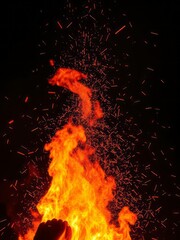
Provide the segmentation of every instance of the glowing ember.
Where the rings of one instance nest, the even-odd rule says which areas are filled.
[[[48,191],[38,204],[37,207],[39,213],[42,217],[41,222],[45,222],[49,220],[55,219],[67,221],[72,231],[67,231],[67,227],[59,239],[86,240],[96,240],[100,239],[107,240],[131,240],[129,224],[134,224],[137,218],[135,214],[130,211],[128,207],[124,207],[119,214],[119,227],[110,224],[111,214],[107,207],[108,203],[113,199],[113,190],[116,186],[114,177],[106,176],[98,161],[89,160],[95,155],[95,150],[86,143],[86,137],[85,130],[82,125],[76,126],[70,120],[61,130],[57,131],[51,142],[45,145],[45,150],[50,151],[50,157],[52,160],[48,170],[49,175],[52,177],[51,185]],[[75,93],[77,93],[82,101],[82,110],[83,118],[91,117],[89,124],[93,125],[93,120],[103,117],[103,113],[98,101],[92,104],[91,99],[91,90],[79,82],[80,79],[87,76],[75,70],[60,68],[49,82],[53,85],[63,86]],[[40,222],[34,221],[34,229],[29,229],[25,236],[20,236],[18,240],[32,240]]]

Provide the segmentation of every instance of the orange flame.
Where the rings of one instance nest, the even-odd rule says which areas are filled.
[[[49,81],[50,84],[54,85],[61,86],[68,89],[74,93],[78,94],[82,101],[82,107],[83,117],[87,118],[90,115],[92,107],[91,100],[91,96],[92,94],[91,89],[85,86],[79,82],[78,81],[83,78],[87,78],[87,76],[86,75],[75,70],[70,69],[66,68],[59,68],[54,76]]]
[[[113,199],[113,190],[116,186],[114,178],[110,176],[106,176],[98,161],[90,161],[89,157],[95,155],[95,150],[86,143],[86,137],[84,128],[80,125],[76,126],[69,121],[61,130],[57,131],[51,142],[45,145],[45,150],[50,151],[50,157],[52,160],[48,172],[52,179],[51,185],[48,191],[40,201],[37,206],[38,211],[42,217],[42,223],[52,219],[61,219],[67,221],[72,231],[72,235],[68,237],[64,234],[58,239],[61,240],[65,239],[78,240],[131,240],[129,224],[134,225],[137,218],[135,214],[130,211],[128,207],[125,207],[120,211],[118,220],[120,227],[114,225],[109,223],[111,219],[111,214],[107,207],[108,203]],[[55,75],[49,82],[54,85],[55,84],[65,87],[79,95],[82,101],[82,107],[83,117],[87,117],[92,113],[91,90],[77,81],[86,77],[85,75],[75,70],[60,68]],[[37,221],[32,229],[30,229],[25,236],[20,236],[18,240],[32,240],[37,228]],[[101,118],[103,115],[99,102],[95,102],[94,107],[94,115],[96,119]]]

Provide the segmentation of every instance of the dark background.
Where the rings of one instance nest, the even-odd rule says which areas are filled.
[[[64,1],[54,1],[46,3],[34,3],[17,1],[13,3],[9,2],[1,7],[1,20],[0,24],[1,30],[1,42],[0,46],[1,58],[1,83],[0,92],[2,96],[8,93],[12,88],[14,93],[19,91],[20,93],[27,90],[41,81],[31,77],[32,71],[36,69],[37,66],[44,64],[44,61],[48,62],[51,56],[47,56],[46,60],[44,60],[39,56],[38,42],[40,42],[42,38],[41,26],[58,16],[59,9],[63,6]],[[131,3],[131,1],[122,1],[115,4],[104,2],[104,6],[111,8],[117,16],[119,12],[126,12],[130,20],[134,24],[138,37],[143,39],[147,33],[154,30],[159,33],[158,40],[159,42],[157,59],[154,58],[156,68],[159,67],[157,76],[162,79],[167,83],[167,87],[159,91],[159,97],[156,97],[159,105],[162,105],[165,117],[169,119],[175,127],[172,131],[176,132],[177,123],[176,125],[178,108],[177,103],[177,82],[178,48],[178,8],[175,1],[157,1],[146,2],[136,1],[136,3]],[[151,58],[151,55],[143,56],[142,50],[138,53],[145,58]]]
[[[1,80],[0,87],[0,117],[1,135],[3,133],[8,121],[10,121],[18,106],[17,101],[5,106],[4,101],[5,96],[15,97],[16,96],[22,96],[25,98],[28,94],[32,94],[34,87],[39,84],[46,85],[43,78],[47,76],[41,71],[32,77],[32,71],[43,64],[46,64],[51,56],[49,56],[42,62],[37,45],[42,37],[42,33],[40,27],[47,22],[57,16],[58,11],[61,7],[62,1],[57,2],[49,1],[49,3],[32,3],[23,1],[19,2],[8,2],[1,7],[0,36],[0,49],[1,59],[0,76]],[[174,1],[123,1],[117,4],[120,8],[113,7],[113,3],[103,3],[108,7],[112,8],[116,12],[124,10],[135,27],[139,38],[148,32],[153,30],[159,33],[158,57],[155,64],[159,69],[157,75],[166,82],[166,87],[162,89],[154,85],[155,94],[151,96],[150,102],[154,100],[161,109],[161,119],[172,126],[171,130],[160,140],[165,144],[171,145],[175,147],[174,165],[173,167],[179,183],[178,173],[179,169],[178,156],[179,158],[178,147],[178,124],[179,120],[178,113],[179,108],[178,101],[178,89],[177,85],[178,69],[178,12],[178,8]],[[0,159],[0,179],[16,179],[22,163],[13,161],[13,157],[9,155],[8,148],[2,143],[0,143],[1,154]],[[177,239],[169,234],[166,239]],[[41,10],[46,13],[43,16]],[[5,194],[1,191],[0,195]],[[143,56],[142,52],[139,54]]]

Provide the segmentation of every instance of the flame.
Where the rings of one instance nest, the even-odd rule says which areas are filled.
[[[135,224],[137,216],[130,211],[128,207],[124,207],[119,214],[119,227],[110,224],[111,214],[107,207],[108,203],[113,199],[113,189],[117,188],[114,178],[110,176],[106,176],[100,165],[98,160],[94,161],[90,160],[95,155],[95,150],[87,144],[85,130],[81,125],[74,125],[70,120],[62,129],[57,131],[51,142],[45,145],[45,150],[50,152],[50,157],[51,161],[48,172],[52,179],[50,187],[46,194],[40,201],[37,206],[38,212],[42,217],[41,222],[45,222],[52,219],[60,219],[68,222],[71,229],[71,234],[65,234],[65,231],[58,240],[68,239],[75,240],[131,240],[129,224]],[[50,84],[64,87],[79,95],[82,102],[82,110],[83,118],[87,118],[93,114],[95,120],[104,116],[98,100],[93,105],[94,112],[92,111],[91,94],[91,90],[78,81],[87,76],[75,70],[60,68],[49,82]],[[19,237],[19,240],[32,240],[39,223],[35,222],[34,228],[28,230],[27,235]],[[92,125],[94,121],[90,120],[88,124]]]
[[[78,81],[83,78],[87,78],[87,76],[85,74],[81,73],[78,71],[66,68],[59,68],[54,76],[49,81],[50,84],[53,85],[61,86],[68,89],[74,93],[78,94],[80,98],[82,101],[82,109],[83,117],[87,118],[90,115],[92,107],[91,100],[92,93],[90,88],[89,88],[85,86],[79,82]]]

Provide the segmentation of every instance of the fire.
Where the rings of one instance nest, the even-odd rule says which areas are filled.
[[[59,68],[53,78],[52,77],[49,81],[49,83],[53,85],[57,84],[56,85],[64,87],[68,89],[74,93],[78,94],[82,101],[82,112],[84,117],[86,118],[90,115],[92,107],[91,100],[92,93],[90,88],[89,88],[85,86],[79,82],[78,81],[83,78],[87,78],[87,76],[86,75],[75,70],[64,68]]]
[[[114,178],[110,176],[106,176],[98,161],[91,160],[95,154],[95,150],[87,144],[87,139],[85,131],[82,125],[74,125],[70,120],[62,129],[57,131],[51,142],[45,145],[45,150],[50,152],[50,157],[51,161],[48,172],[52,179],[50,187],[46,194],[40,201],[37,206],[37,210],[42,217],[41,222],[45,222],[54,219],[60,219],[67,222],[70,227],[71,231],[65,229],[63,234],[58,240],[103,240],[131,240],[129,224],[134,225],[137,218],[135,214],[130,211],[128,207],[124,207],[119,214],[119,227],[110,224],[111,214],[107,207],[108,203],[113,199],[113,190],[116,186]],[[75,70],[59,68],[54,77],[49,80],[50,84],[55,85],[62,86],[67,88],[78,95],[82,101],[82,117],[87,119],[91,117],[88,124],[92,125],[95,120],[102,117],[103,113],[98,101],[92,104],[91,99],[92,93],[90,89],[78,81],[87,76]],[[34,228],[29,230],[25,236],[20,236],[18,240],[32,240],[40,222],[34,222]]]

